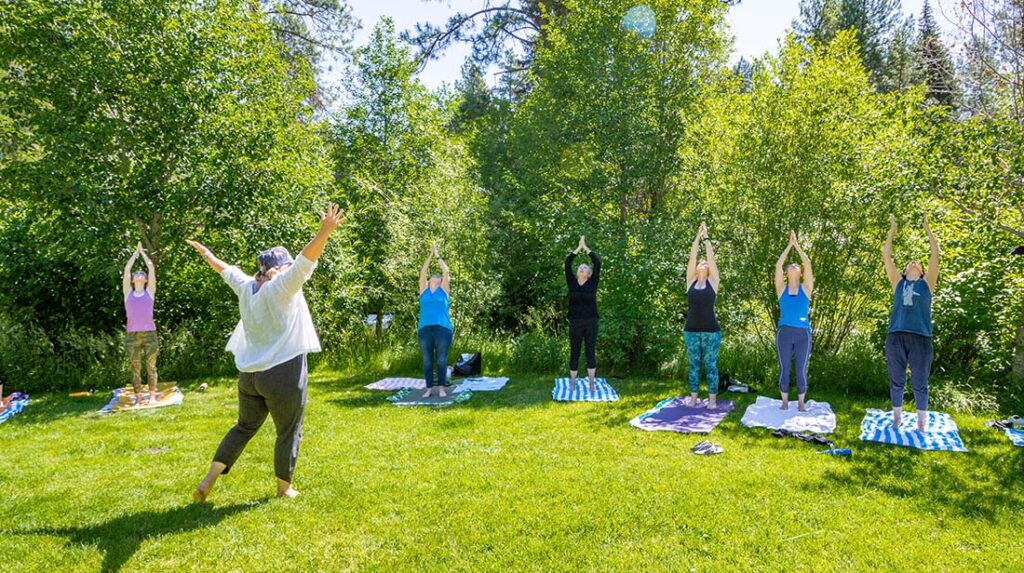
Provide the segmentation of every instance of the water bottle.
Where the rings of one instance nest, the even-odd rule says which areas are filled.
[[[836,456],[850,456],[852,453],[851,449],[847,448],[838,449],[835,448],[821,451],[820,453]]]

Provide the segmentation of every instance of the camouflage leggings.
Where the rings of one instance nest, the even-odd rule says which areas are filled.
[[[148,379],[149,390],[155,392],[158,378],[156,368],[157,358],[159,351],[159,342],[156,330],[146,332],[128,332],[126,338],[126,348],[130,360],[132,372],[132,384],[135,392],[139,394],[142,390],[141,383],[141,371],[142,361],[145,360]]]

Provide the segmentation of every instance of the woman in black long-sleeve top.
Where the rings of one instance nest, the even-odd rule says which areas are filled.
[[[601,262],[597,255],[586,246],[585,237],[581,236],[577,249],[569,254],[565,261],[565,276],[568,288],[568,313],[570,340],[570,383],[575,389],[581,346],[585,344],[587,370],[591,391],[595,391],[595,381],[596,363],[595,348],[598,329],[598,314],[596,300],[596,293],[600,276]],[[581,251],[589,255],[592,265],[580,264],[574,274],[572,268],[576,255]]]

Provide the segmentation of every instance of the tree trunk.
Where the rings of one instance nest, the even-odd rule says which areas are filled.
[[[382,334],[383,328],[382,324],[384,319],[384,311],[381,309],[376,311],[375,332],[376,340],[379,342],[382,338]]]

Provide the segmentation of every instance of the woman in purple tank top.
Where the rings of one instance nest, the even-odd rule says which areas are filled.
[[[122,285],[126,318],[126,347],[131,365],[133,385],[136,405],[142,404],[141,370],[142,362],[145,361],[149,388],[149,402],[153,403],[156,399],[157,374],[156,365],[159,347],[159,343],[153,316],[156,283],[155,266],[146,254],[140,242],[124,268]],[[147,270],[131,271],[139,255],[144,259]]]

